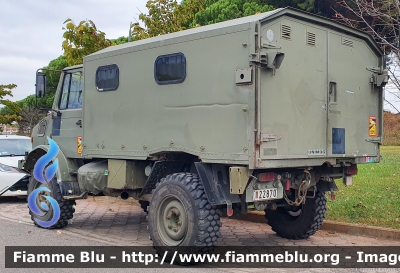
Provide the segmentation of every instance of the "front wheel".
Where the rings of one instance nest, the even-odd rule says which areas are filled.
[[[300,239],[305,239],[315,234],[321,227],[326,216],[326,201],[325,192],[317,191],[314,198],[307,198],[305,204],[298,207],[292,207],[290,210],[286,207],[279,207],[275,210],[267,210],[265,216],[273,231],[275,231],[280,237],[297,240]]]
[[[39,193],[34,197],[33,202],[28,205],[29,211],[31,218],[35,225],[42,228],[51,229],[55,229],[62,228],[68,225],[68,221],[73,218],[73,214],[75,211],[75,201],[71,200],[71,201],[64,200],[63,196],[61,192],[60,187],[55,178],[52,179],[48,184],[44,184],[38,181],[31,175],[30,181],[28,185],[28,200],[30,195],[35,189],[43,188],[43,191],[39,191]],[[53,205],[59,206],[60,214],[58,221],[49,227],[45,227],[40,224],[40,222],[50,222],[53,218],[55,209]],[[45,196],[53,198],[56,201],[52,204],[47,197]],[[46,188],[50,190],[51,191],[47,191]]]
[[[155,248],[159,250],[165,249],[164,247],[190,246],[203,251],[207,248],[217,245],[217,241],[220,235],[221,220],[220,222],[221,212],[216,206],[211,206],[208,201],[202,184],[197,175],[190,173],[176,173],[165,177],[156,186],[152,193],[149,209],[148,225],[151,239]]]

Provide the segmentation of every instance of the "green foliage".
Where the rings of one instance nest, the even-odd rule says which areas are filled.
[[[83,58],[88,55],[112,45],[111,41],[105,38],[105,33],[101,31],[97,30],[95,24],[90,20],[85,20],[81,21],[78,25],[75,25],[71,19],[68,19],[64,22],[65,26],[63,29],[65,31],[63,35],[64,40],[62,46],[68,65],[75,65],[83,63]]]
[[[43,72],[46,74],[47,84],[45,97],[37,100],[37,104],[38,108],[52,108],[53,103],[56,90],[58,86],[61,74],[60,72],[44,70]],[[46,69],[57,70],[61,71],[68,66],[68,63],[66,57],[61,55],[57,58],[49,62],[48,66],[42,67]],[[22,101],[23,103],[23,107],[25,108],[36,105],[36,99],[35,95],[30,95]]]
[[[264,0],[265,3],[274,6],[275,8],[290,7],[301,9],[306,11],[313,12],[314,10],[314,5],[316,1],[314,0]]]
[[[144,28],[137,22],[131,26],[132,34],[132,40],[139,40],[164,34],[171,33],[195,27],[224,21],[263,12],[269,11],[274,9],[272,6],[265,4],[265,0],[253,0],[249,1],[245,0],[183,0],[180,4],[175,0],[151,0],[147,2],[148,14],[141,13],[138,18],[144,24]]]
[[[266,5],[261,5],[255,2],[245,2],[243,6],[243,16],[248,16],[273,10],[274,9],[272,6]]]
[[[251,15],[258,13],[266,12],[274,9],[274,7],[270,5],[263,4],[263,2],[258,0],[249,1],[243,0],[205,0],[206,8],[202,11],[197,13],[193,22],[192,25],[207,25],[233,19]]]
[[[133,23],[131,27],[132,33],[132,40],[139,40],[164,34],[171,33],[187,29],[194,18],[194,15],[198,12],[204,10],[204,4],[203,0],[185,0],[180,4],[175,0],[151,0],[147,2],[146,6],[148,10],[148,14],[141,13],[139,16],[139,20],[143,22],[145,27],[140,26],[139,22]]]
[[[110,40],[112,43],[112,45],[118,45],[126,43],[128,43],[128,37],[120,36],[122,37],[120,37],[116,39],[112,39]]]
[[[16,88],[18,86],[15,84],[10,84],[6,85],[0,85],[0,105],[6,106],[0,110],[0,123],[3,124],[7,124],[12,122],[13,121],[17,121],[21,119],[21,117],[17,114],[21,109],[19,105],[18,104],[7,99],[4,97],[11,96],[12,98],[12,90]]]
[[[47,82],[47,91],[55,92],[57,88],[59,82],[60,76],[60,72],[56,72],[48,71],[44,70],[43,72],[46,74]],[[61,55],[57,58],[49,62],[48,66],[42,67],[44,68],[54,70],[62,70],[68,66],[68,63],[66,57]]]
[[[61,74],[61,72],[53,71],[43,70],[47,77],[46,94],[44,98],[39,99],[38,100],[34,94],[30,95],[25,98],[21,100],[16,102],[19,106],[20,110],[27,109],[31,107],[35,107],[48,109],[52,108],[53,103],[56,90],[57,89]],[[65,56],[59,56],[59,57],[49,62],[50,63],[46,66],[42,68],[46,69],[57,70],[61,71],[68,66]],[[3,111],[9,111],[9,109],[5,106]]]
[[[27,112],[32,112],[31,108],[43,108],[48,109],[52,108],[53,103],[55,94],[59,81],[61,73],[52,71],[42,70],[47,76],[47,88],[45,97],[38,100],[34,94],[30,95],[23,99],[11,104],[6,103],[4,107],[0,109],[0,116],[8,116],[8,119],[4,120],[6,123],[10,123],[12,121],[18,121],[25,122],[20,118],[15,120],[15,117],[10,117],[14,114],[16,114],[23,119]],[[65,56],[59,56],[59,57],[49,62],[49,64],[43,68],[54,70],[61,70],[68,66]]]

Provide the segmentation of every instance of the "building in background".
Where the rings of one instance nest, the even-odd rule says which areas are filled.
[[[17,134],[19,129],[18,126],[12,125],[0,124],[0,134],[5,135],[13,135]]]

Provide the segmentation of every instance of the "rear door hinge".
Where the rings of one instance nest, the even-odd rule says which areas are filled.
[[[380,68],[382,67],[377,67],[369,66],[365,68],[370,72],[374,72],[373,73],[370,79],[370,83],[375,85],[379,87],[383,85],[383,86],[387,83],[388,83],[389,76],[388,75],[388,71],[385,69]]]
[[[267,66],[267,54],[265,53],[251,53],[249,57],[251,63],[252,62],[258,64],[260,64],[263,68]]]
[[[265,53],[265,52],[258,53],[254,53],[250,54],[250,62],[252,62],[260,65],[262,67],[260,68],[268,69],[272,69],[274,70],[279,68],[282,62],[284,57],[284,53],[276,51],[272,52]]]

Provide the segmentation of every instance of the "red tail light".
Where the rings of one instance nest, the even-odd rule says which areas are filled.
[[[286,181],[285,190],[289,191],[291,186],[290,180],[288,180]]]
[[[275,181],[275,173],[263,173],[262,174],[261,173],[259,177],[261,178],[259,180],[262,182]]]
[[[346,169],[346,174],[349,175],[356,175],[358,172],[357,166],[353,166]]]

